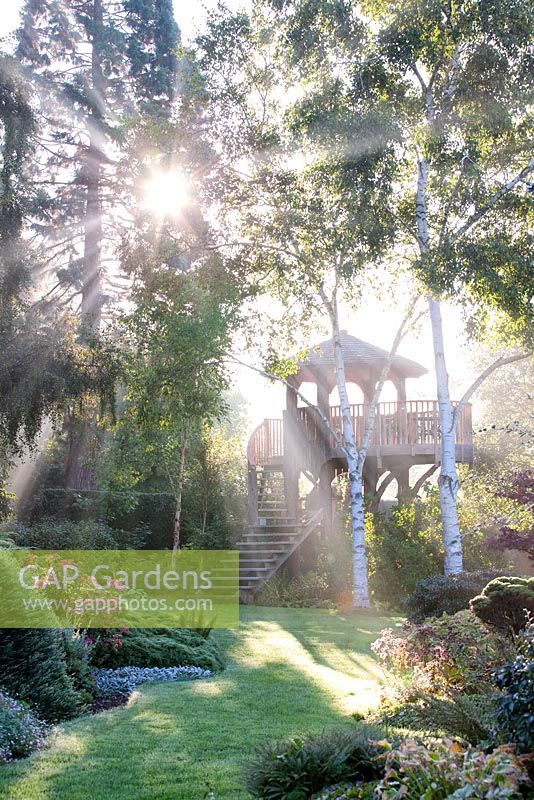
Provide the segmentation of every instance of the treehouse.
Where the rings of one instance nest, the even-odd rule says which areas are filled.
[[[344,453],[321,419],[321,414],[328,419],[333,429],[342,440],[341,407],[330,400],[336,386],[332,342],[328,340],[310,350],[289,382],[283,418],[264,420],[252,434],[247,448],[248,467],[249,529],[240,543],[240,589],[243,600],[250,599],[258,588],[275,573],[310,536],[320,530],[323,537],[332,534],[333,483],[335,477],[348,469]],[[408,400],[406,385],[407,379],[417,379],[426,373],[425,367],[398,354],[394,359],[389,372],[390,389],[395,399],[378,405],[371,442],[364,469],[364,492],[376,510],[387,487],[396,483],[396,498],[416,495],[424,483],[440,465],[440,428],[438,403],[434,400]],[[361,402],[350,406],[357,444],[361,443],[367,425],[373,393],[388,355],[386,351],[341,331],[341,340],[348,391],[359,392]],[[468,404],[461,414],[456,435],[456,458],[458,462],[471,463],[473,456],[471,408]],[[301,402],[295,388],[302,394],[305,387],[314,391],[313,408]],[[411,467],[419,467],[415,480],[411,475]]]

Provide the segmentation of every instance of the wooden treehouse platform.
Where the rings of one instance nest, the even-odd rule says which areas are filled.
[[[347,467],[343,450],[325,427],[316,408],[298,405],[297,390],[305,383],[314,385],[317,397],[316,405],[342,441],[342,421],[340,405],[330,405],[330,395],[337,385],[331,339],[310,349],[287,382],[286,407],[282,418],[264,420],[253,433],[248,444],[248,484],[250,528],[240,544],[241,558],[240,578],[242,597],[245,601],[272,576],[309,537],[319,532],[328,538],[333,528],[332,501],[332,480]],[[438,402],[434,400],[407,400],[406,381],[424,375],[427,371],[423,366],[398,354],[390,364],[388,378],[396,393],[396,401],[379,403],[363,475],[365,493],[376,509],[387,486],[396,480],[398,498],[416,495],[424,481],[437,469],[440,461],[441,437]],[[364,402],[350,406],[357,444],[361,443],[368,420],[371,399],[389,353],[342,330],[340,337],[347,383],[359,388]],[[465,405],[456,430],[456,461],[471,464],[473,459],[471,406]],[[411,480],[410,468],[419,465],[428,465],[424,473]],[[312,487],[304,499],[300,495],[303,475]]]

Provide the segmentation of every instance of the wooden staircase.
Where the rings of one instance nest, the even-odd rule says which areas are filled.
[[[279,469],[267,468],[257,472],[258,489],[258,525],[251,527],[238,544],[240,555],[240,597],[243,602],[250,602],[259,588],[274,575],[277,571],[306,539],[321,525],[323,513],[320,509],[308,519],[299,521],[289,515],[285,496],[283,472]]]

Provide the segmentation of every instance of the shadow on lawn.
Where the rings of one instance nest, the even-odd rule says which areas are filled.
[[[377,680],[367,661],[368,644],[378,633],[358,634],[354,642],[350,625],[344,647],[343,623],[326,615],[319,625],[306,615],[277,614],[274,608],[252,620],[250,610],[240,631],[220,631],[215,634],[229,655],[228,670],[206,681],[177,684],[167,683],[143,687],[130,706],[68,724],[54,748],[25,761],[0,768],[0,797],[4,800],[200,800],[207,796],[207,786],[212,788],[218,800],[245,800],[248,796],[240,783],[242,766],[258,744],[323,730],[352,722],[338,704],[338,680],[346,695],[348,683],[356,689]],[[357,645],[362,657],[362,664],[352,648]]]

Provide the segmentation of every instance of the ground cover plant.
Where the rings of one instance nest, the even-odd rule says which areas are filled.
[[[112,668],[125,666],[146,667],[177,667],[181,666],[194,667],[217,671],[223,668],[224,660],[215,639],[192,630],[182,629],[124,629],[116,631],[111,629],[103,631],[89,631],[87,638],[92,642],[91,663],[96,666]]]

